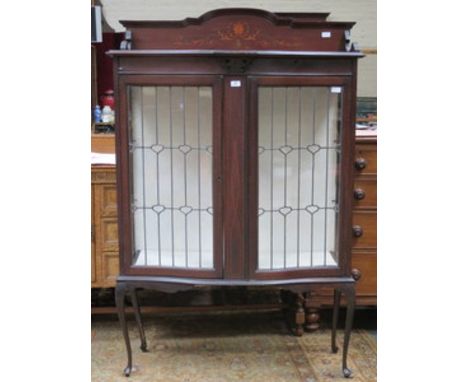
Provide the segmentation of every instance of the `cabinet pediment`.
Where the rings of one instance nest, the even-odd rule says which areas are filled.
[[[197,18],[188,18],[178,21],[120,21],[123,26],[132,31],[132,49],[139,49],[239,49],[246,50],[339,51],[345,51],[346,35],[355,23],[351,22],[334,22],[326,21],[328,13],[274,13],[257,9],[221,9],[208,12]]]

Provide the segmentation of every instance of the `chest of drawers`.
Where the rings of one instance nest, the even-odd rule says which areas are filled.
[[[361,278],[356,286],[357,298],[358,305],[377,305],[377,140],[375,136],[371,137],[357,137],[356,144],[356,153],[354,187],[353,230],[354,240],[353,238],[352,261],[353,267],[361,271]]]

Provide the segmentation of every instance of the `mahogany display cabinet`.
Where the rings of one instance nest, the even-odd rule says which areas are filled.
[[[127,30],[120,50],[109,51],[114,61],[117,114],[116,140],[120,270],[116,288],[116,303],[128,354],[127,377],[132,371],[132,355],[124,310],[124,298],[128,293],[134,305],[143,351],[147,349],[135,289],[148,288],[174,293],[196,287],[262,286],[292,291],[300,298],[315,288],[326,286],[334,288],[334,312],[331,348],[336,353],[336,326],[341,293],[347,298],[347,310],[342,365],[344,376],[351,374],[346,362],[354,309],[356,273],[351,268],[354,138],[357,60],[362,55],[350,40],[350,30],[354,23],[326,21],[327,13],[274,13],[252,9],[223,9],[180,21],[121,21]]]

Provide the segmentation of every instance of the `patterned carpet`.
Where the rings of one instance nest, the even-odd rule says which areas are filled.
[[[130,378],[124,377],[122,371],[126,364],[124,343],[118,322],[114,320],[101,320],[92,322],[92,382],[234,382],[240,381],[251,382],[320,382],[341,380],[346,381],[341,372],[341,346],[344,332],[338,332],[338,344],[340,351],[333,355],[330,350],[330,330],[323,330],[300,337],[295,337],[291,335],[281,314],[277,312],[268,313],[236,313],[168,316],[164,317],[143,317],[149,352],[143,354],[139,348],[138,332],[134,320],[129,321],[135,369]],[[348,361],[348,365],[353,371],[353,382],[365,382],[376,381],[376,359],[377,345],[375,336],[366,331],[354,330],[351,339]]]

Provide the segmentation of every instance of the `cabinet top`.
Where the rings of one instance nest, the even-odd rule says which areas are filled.
[[[133,51],[174,50],[190,52],[202,50],[210,50],[213,54],[222,51],[272,51],[295,52],[325,52],[358,53],[356,46],[351,43],[350,31],[355,22],[345,22],[327,21],[328,13],[308,13],[282,12],[274,13],[259,9],[231,8],[214,10],[206,13],[197,18],[187,18],[183,20],[175,21],[162,20],[120,21],[127,30],[125,39],[120,49]],[[111,54],[117,54],[116,50]]]

